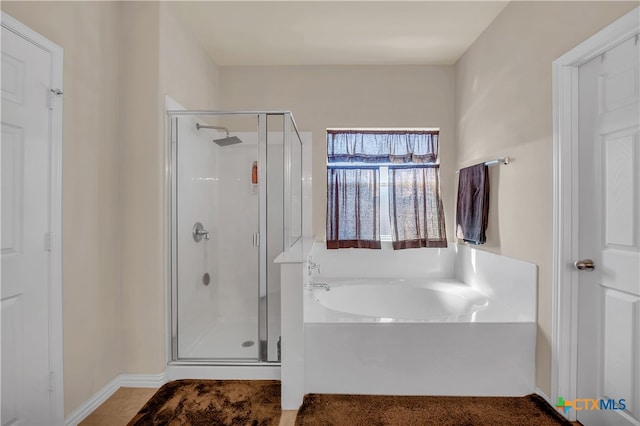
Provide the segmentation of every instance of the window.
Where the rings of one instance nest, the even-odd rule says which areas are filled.
[[[447,247],[443,210],[440,194],[438,152],[438,130],[428,129],[413,130],[405,129],[384,130],[378,129],[355,130],[329,129],[327,135],[327,248],[381,248],[380,240],[391,239],[394,249],[425,247]]]

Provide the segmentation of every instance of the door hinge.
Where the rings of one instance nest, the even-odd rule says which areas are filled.
[[[50,372],[49,375],[49,391],[55,391],[55,374],[54,372]]]
[[[50,89],[49,94],[49,104],[48,106],[50,110],[53,110],[54,104],[54,99],[63,95],[63,91],[59,89]]]
[[[53,249],[52,237],[52,233],[50,232],[46,232],[44,235],[44,247],[45,251],[52,251]]]

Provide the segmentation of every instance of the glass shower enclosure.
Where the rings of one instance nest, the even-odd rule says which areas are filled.
[[[297,241],[302,234],[302,143],[292,115],[288,112],[230,112],[173,110],[167,112],[170,134],[170,185],[171,284],[170,293],[171,325],[171,362],[175,364],[271,364],[280,362],[280,270],[273,260]]]

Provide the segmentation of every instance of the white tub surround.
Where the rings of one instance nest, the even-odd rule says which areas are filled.
[[[316,241],[313,248],[312,257],[313,262],[321,266],[320,273],[313,271],[314,276],[319,274],[322,278],[333,277],[349,278],[380,277],[395,278],[399,277],[408,278],[412,277],[421,278],[452,278],[454,274],[454,258],[456,253],[450,242],[449,248],[410,249],[402,250],[393,250],[391,242],[387,241],[382,242],[382,249],[378,250],[358,249],[326,249],[325,241]]]
[[[315,243],[312,261],[319,264],[321,272],[312,277],[313,282],[329,284],[329,292],[321,287],[304,290],[305,314],[304,339],[305,361],[304,365],[305,393],[348,393],[402,395],[449,395],[508,396],[523,395],[535,391],[536,282],[537,266],[465,246],[453,246],[446,249],[428,249],[406,250],[389,258],[374,250],[337,250],[329,252],[319,243]],[[357,274],[364,274],[363,269],[382,271],[387,276],[398,270],[413,276],[409,279],[367,279],[350,275],[349,263]],[[432,269],[433,275],[424,274],[419,279],[420,268]],[[351,300],[337,300],[336,294]],[[373,307],[381,303],[378,311]],[[340,257],[332,264],[333,257]]]
[[[311,144],[312,136],[310,132],[302,132],[302,202],[302,237],[292,245],[286,247],[284,251],[274,261],[280,268],[281,310],[281,406],[283,410],[297,410],[302,402],[304,394],[304,346],[303,291],[302,283],[304,275],[304,263],[313,248],[314,240],[311,236],[312,232],[311,218],[312,212]]]
[[[535,341],[536,323],[438,323],[432,324],[400,323],[396,324],[344,323],[340,324],[305,324],[305,393],[329,393],[407,395],[513,396],[520,396],[534,392],[534,369]]]
[[[492,301],[492,305],[509,310],[518,322],[535,322],[537,313],[537,266],[533,264],[485,251],[479,250],[463,244],[455,245],[455,278],[487,296]]]
[[[304,353],[303,290],[301,280],[304,275],[304,262],[311,251],[314,239],[302,237],[289,251],[283,253],[275,259],[275,263],[280,265],[281,279],[281,404],[282,410],[296,410],[301,406],[304,393],[304,366],[305,362]]]

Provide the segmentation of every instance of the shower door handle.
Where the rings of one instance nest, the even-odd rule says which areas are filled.
[[[261,233],[257,232],[253,234],[253,246],[258,247],[260,246],[260,234]]]

